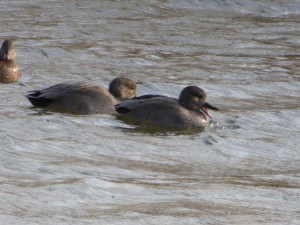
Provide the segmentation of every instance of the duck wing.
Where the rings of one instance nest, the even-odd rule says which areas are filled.
[[[96,85],[79,82],[77,83],[71,83],[73,84],[63,83],[59,84],[43,89],[29,91],[29,94],[27,95],[26,96],[31,103],[35,106],[40,107],[46,107],[57,99],[65,95],[72,94],[87,96],[91,96],[95,94],[96,93],[105,95],[109,95],[108,91]]]

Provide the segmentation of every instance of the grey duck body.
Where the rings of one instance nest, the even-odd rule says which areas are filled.
[[[80,82],[70,84],[62,83],[44,89],[32,91],[29,95],[26,96],[34,106],[45,108],[50,110],[74,114],[86,115],[87,114],[114,114],[115,110],[114,105],[118,103],[123,99],[130,99],[136,95],[136,86],[135,82],[128,78],[122,77],[117,77],[110,84],[109,90],[98,86],[97,85]]]
[[[135,98],[131,100],[127,100],[116,105],[117,112],[134,119],[150,122],[161,126],[179,129],[183,129],[204,127],[209,124],[209,119],[206,117],[211,117],[207,110],[207,108],[218,110],[218,109],[205,102],[206,98],[206,94],[202,89],[195,86],[188,86],[182,90],[179,99],[156,95],[148,95]]]

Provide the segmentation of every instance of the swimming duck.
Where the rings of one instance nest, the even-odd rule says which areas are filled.
[[[35,106],[44,108],[56,111],[82,115],[87,114],[112,114],[116,113],[114,105],[125,99],[130,99],[136,96],[136,83],[131,79],[124,77],[117,77],[109,84],[109,90],[96,85],[82,82],[73,83],[69,84],[65,83],[58,84],[44,89],[30,91],[30,93],[26,96],[31,103]]]
[[[134,119],[150,122],[160,126],[179,129],[183,129],[204,127],[209,124],[209,118],[212,118],[207,109],[217,110],[219,109],[206,102],[206,94],[203,89],[196,86],[188,86],[182,90],[178,99],[168,97],[159,95],[147,95],[133,98],[133,99],[124,101],[116,105],[116,111],[119,113]]]
[[[4,40],[1,47],[0,52],[0,82],[3,83],[9,83],[17,81],[19,79],[20,75],[19,69],[15,61],[16,57],[16,52],[14,48],[14,45],[12,40]]]

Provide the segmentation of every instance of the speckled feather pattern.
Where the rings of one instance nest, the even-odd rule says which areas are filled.
[[[3,83],[10,83],[19,80],[20,74],[19,68],[15,61],[16,56],[16,52],[13,46],[13,42],[9,40],[5,40],[0,50],[1,51],[0,64],[0,82]]]

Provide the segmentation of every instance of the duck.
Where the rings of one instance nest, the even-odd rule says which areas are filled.
[[[53,111],[82,115],[97,114],[115,114],[116,112],[114,106],[115,105],[126,99],[130,99],[136,96],[136,83],[132,79],[124,77],[117,77],[110,82],[108,90],[97,85],[83,82],[67,83],[62,83],[43,89],[29,91],[29,94],[25,96],[30,101],[33,106],[47,109]]]
[[[116,111],[120,114],[132,119],[139,121],[143,121],[163,127],[179,129],[185,129],[202,128],[209,125],[209,120],[213,118],[207,109],[215,110],[219,110],[219,109],[206,102],[206,94],[204,90],[196,86],[186,86],[181,92],[178,99],[160,95],[147,95],[136,97],[132,99],[121,102],[115,105]]]
[[[10,83],[18,81],[20,77],[20,73],[19,68],[15,61],[16,57],[16,51],[14,47],[14,42],[8,39],[3,41],[0,51],[0,82],[3,83]]]

